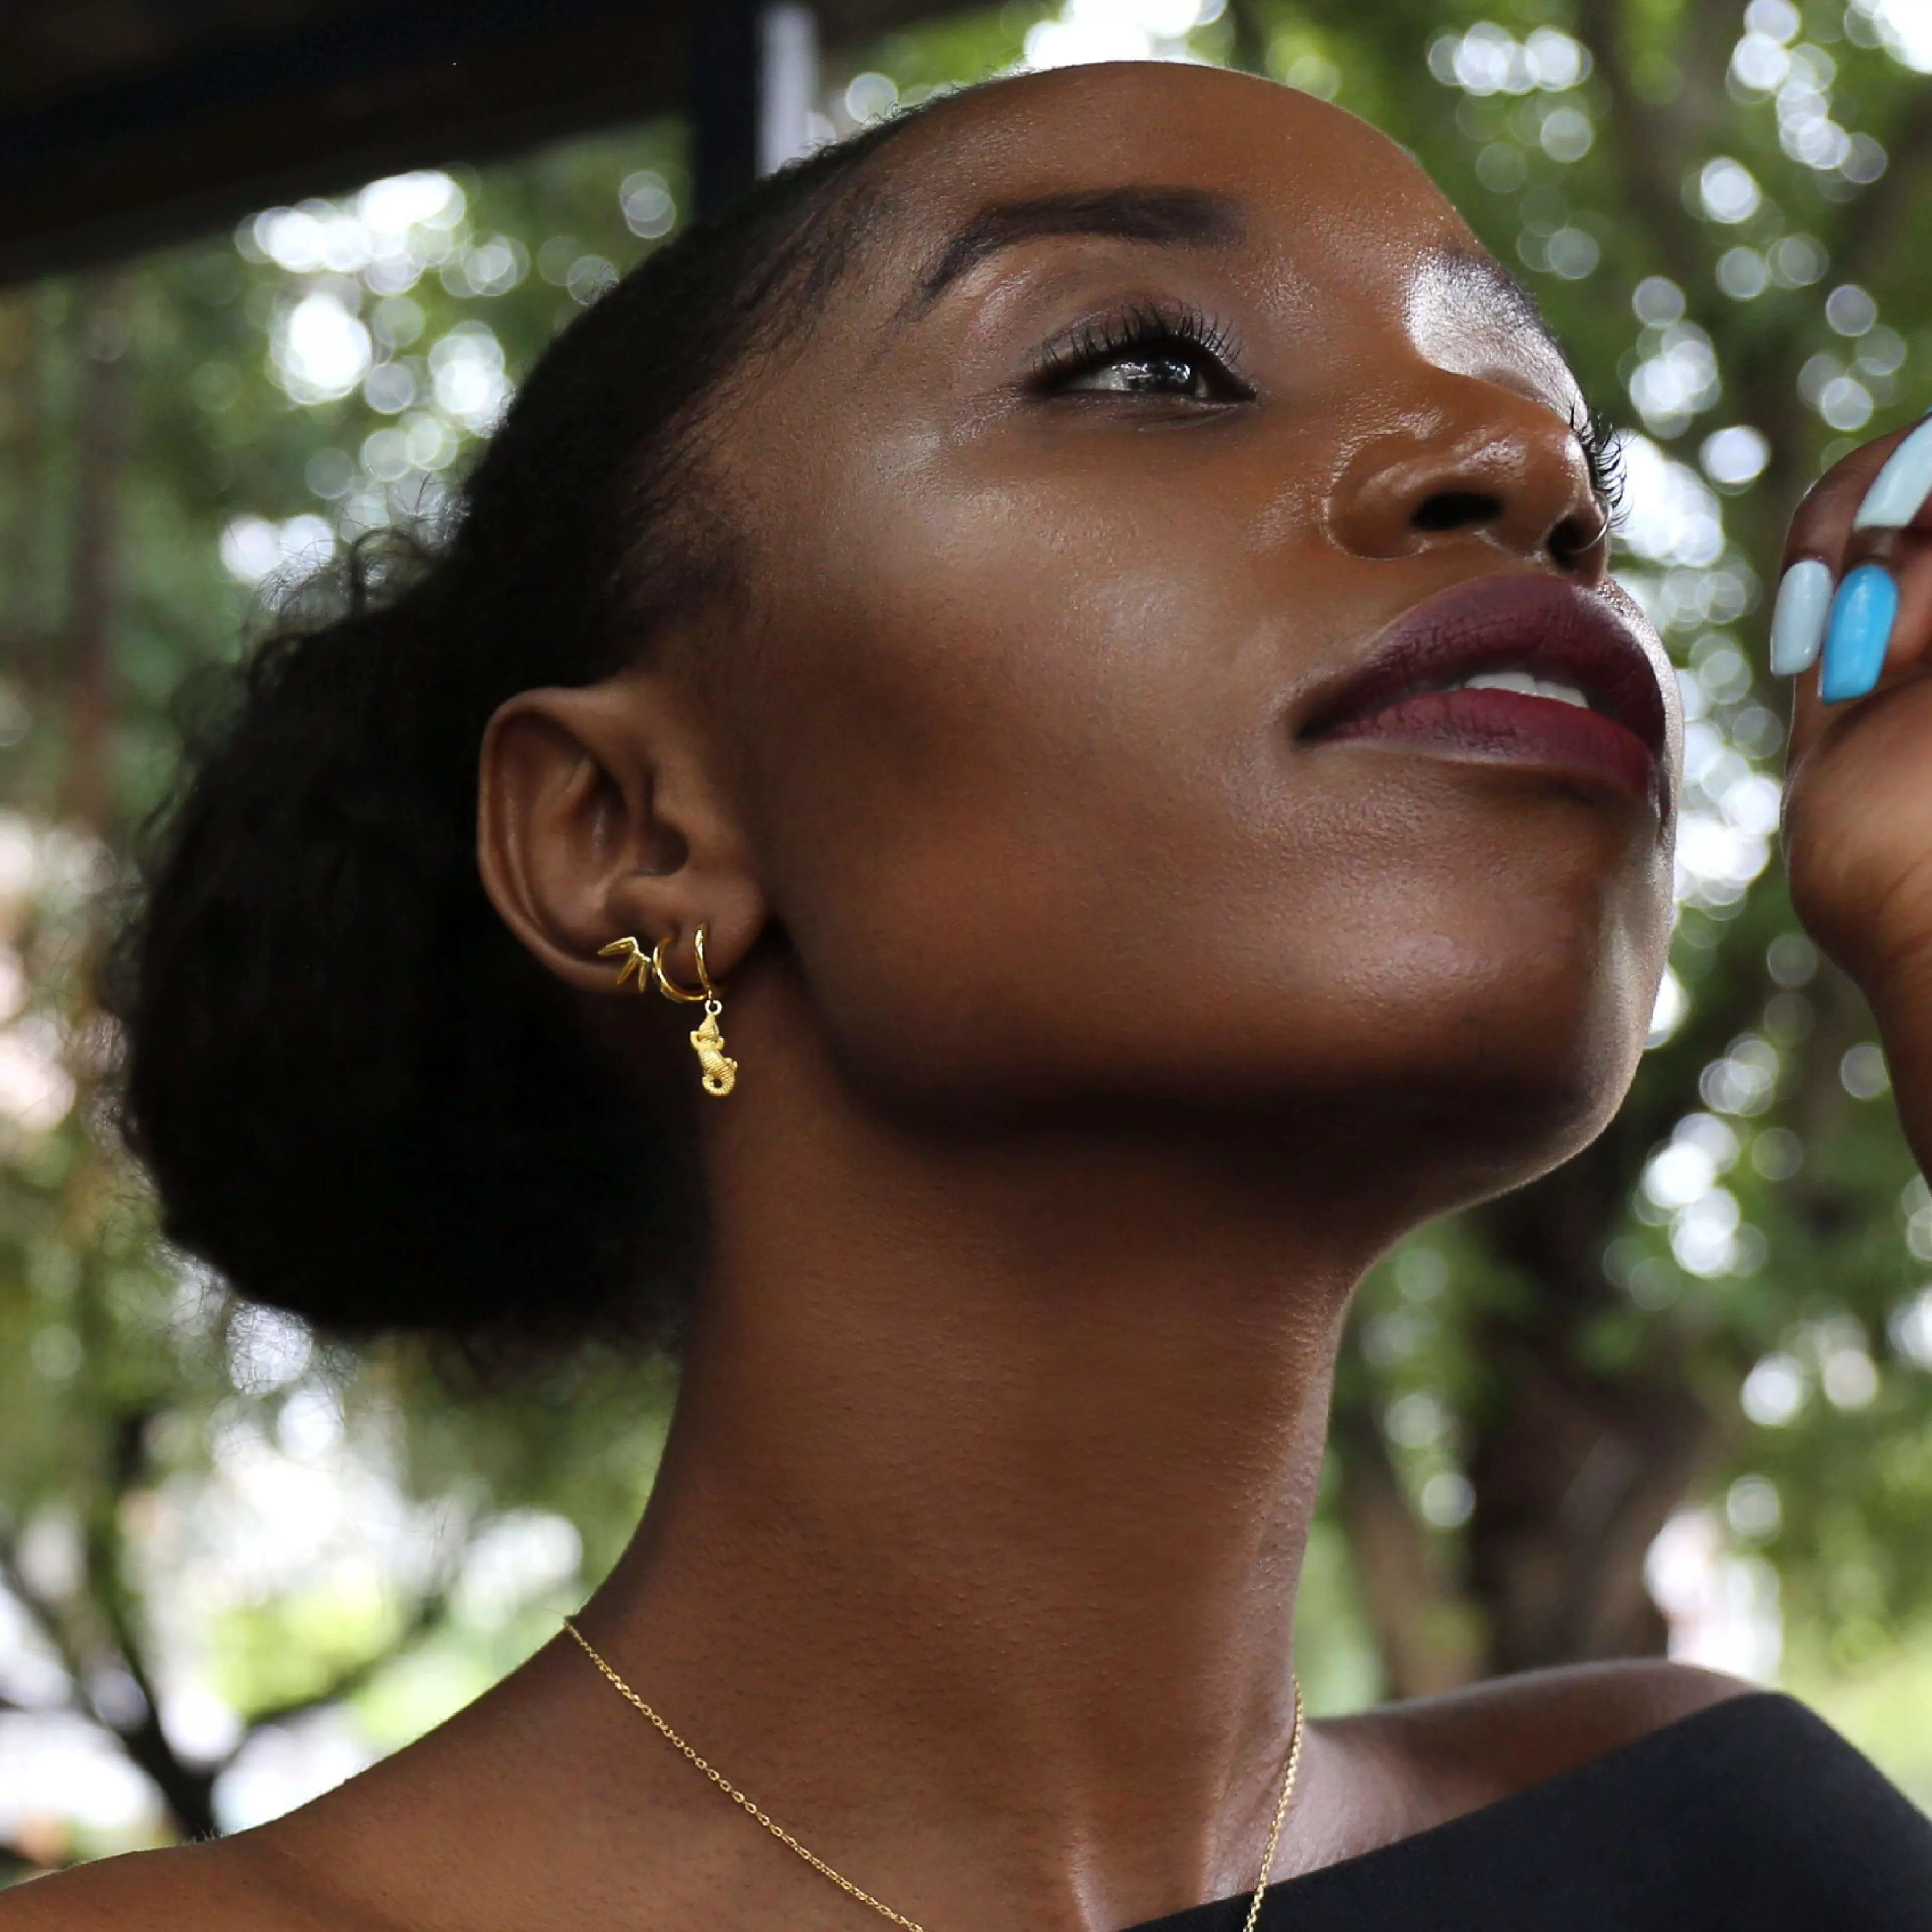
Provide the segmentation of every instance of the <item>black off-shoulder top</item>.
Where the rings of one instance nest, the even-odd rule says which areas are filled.
[[[1802,1704],[1778,1694],[1750,1694],[1706,1708],[1571,1771],[1414,1836],[1269,1888],[1259,1921],[1262,1932],[1932,1932],[1932,1822],[1854,1748]],[[1133,1932],[1240,1932],[1250,1901],[1243,1895],[1148,1923]]]

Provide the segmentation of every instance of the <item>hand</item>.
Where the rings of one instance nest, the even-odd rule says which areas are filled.
[[[1855,450],[1818,482],[1798,508],[1786,540],[1773,639],[1773,669],[1792,669],[1810,652],[1818,658],[1797,675],[1784,823],[1784,856],[1795,908],[1820,946],[1858,982],[1880,1019],[1907,1131],[1922,1163],[1932,1160],[1932,419]]]
[[[1911,500],[1932,487],[1932,418],[1853,452],[1820,480],[1798,506],[1786,542],[1772,668],[1785,669],[1822,630],[1821,590],[1837,586],[1821,661],[1797,676],[1784,817],[1785,862],[1798,915],[1822,947],[1876,1000],[1882,990],[1920,980],[1932,992],[1932,505]],[[1888,465],[1864,520],[1875,526],[1854,528],[1855,519]]]

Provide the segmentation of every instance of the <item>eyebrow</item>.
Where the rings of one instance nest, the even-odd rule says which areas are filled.
[[[1232,195],[1188,187],[1131,186],[1098,190],[1064,192],[989,206],[980,210],[954,234],[921,276],[911,308],[923,310],[951,284],[1002,249],[1042,236],[1084,236],[1212,248],[1237,245],[1246,232],[1240,203]]]

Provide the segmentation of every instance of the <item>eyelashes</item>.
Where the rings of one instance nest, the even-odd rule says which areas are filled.
[[[1240,353],[1232,328],[1192,306],[1152,301],[1135,304],[1108,315],[1084,321],[1040,352],[1030,386],[1043,394],[1102,386],[1079,381],[1115,368],[1138,371],[1138,379],[1123,383],[1118,392],[1204,401],[1247,400],[1254,392],[1234,373]],[[1183,372],[1192,371],[1192,386],[1183,386]]]
[[[1592,491],[1601,506],[1606,523],[1614,527],[1620,518],[1626,485],[1625,466],[1621,446],[1610,419],[1599,410],[1587,409],[1572,414],[1570,424],[1584,454]]]
[[[1251,400],[1256,392],[1238,374],[1240,349],[1232,327],[1189,304],[1172,304],[1156,300],[1136,303],[1107,315],[1083,321],[1040,352],[1030,386],[1044,394],[1088,392],[1205,402]],[[1594,408],[1573,410],[1569,424],[1583,453],[1592,490],[1609,525],[1618,521],[1626,488],[1622,451],[1609,418]],[[1123,379],[1111,385],[1088,380],[1112,370]]]

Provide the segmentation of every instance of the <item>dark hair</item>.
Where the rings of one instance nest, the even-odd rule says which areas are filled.
[[[509,935],[483,892],[474,856],[478,750],[488,718],[519,690],[595,682],[644,654],[666,620],[731,588],[732,558],[695,449],[707,406],[734,373],[810,322],[877,207],[860,169],[906,122],[904,116],[795,165],[662,248],[574,321],[539,359],[463,488],[447,534],[414,566],[386,571],[352,560],[333,615],[320,621],[292,610],[241,669],[218,725],[192,749],[176,801],[159,822],[140,902],[104,985],[126,1040],[122,1130],[158,1184],[164,1233],[242,1292],[346,1335],[415,1329],[484,1350],[614,1331],[662,1341],[676,1331],[695,1234],[668,1138],[600,1063],[569,997]]]

